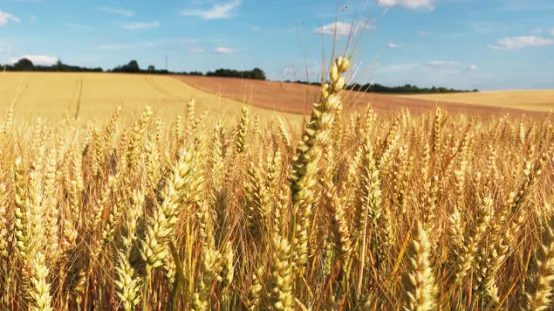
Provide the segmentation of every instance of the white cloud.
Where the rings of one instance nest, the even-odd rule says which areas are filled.
[[[430,11],[434,10],[434,6],[431,0],[379,0],[378,3],[380,6],[387,7],[401,7],[412,10],[422,9],[426,9]]]
[[[398,44],[391,42],[389,42],[388,45],[389,48],[400,48],[405,47],[405,44]]]
[[[17,57],[13,57],[9,59],[8,63],[12,64],[17,62],[18,61],[23,58],[26,58],[30,60],[35,65],[52,65],[56,63],[58,59],[59,58],[55,57],[44,55],[24,55]]]
[[[369,25],[365,26],[365,23],[359,23],[354,27],[349,23],[342,22],[335,22],[322,26],[323,27],[314,28],[314,32],[317,33],[327,35],[334,36],[336,29],[336,36],[347,36],[351,34],[349,33],[354,33],[361,29],[366,28],[366,29],[372,27]]]
[[[66,26],[72,29],[79,30],[84,30],[89,31],[94,30],[94,27],[77,23],[66,23]]]
[[[536,28],[532,30],[531,29],[531,33],[538,34],[542,33],[543,29],[539,27],[540,28]]]
[[[430,34],[429,32],[421,31],[419,33],[418,31],[418,36],[422,37],[426,37],[430,35]]]
[[[554,28],[552,28],[548,30],[548,32],[549,34],[554,36]]]
[[[478,71],[480,69],[477,65],[473,64],[472,64],[466,69],[469,71]]]
[[[233,10],[242,4],[242,0],[236,0],[223,4],[217,4],[213,5],[211,9],[205,10],[196,9],[194,10],[181,10],[180,14],[184,16],[194,16],[199,17],[205,20],[224,19],[232,17]]]
[[[393,7],[398,5],[398,0],[378,0],[378,5],[385,7]]]
[[[459,66],[459,62],[455,61],[436,60],[432,60],[427,63],[428,66],[437,69],[441,69],[456,68]]]
[[[142,48],[158,46],[163,44],[164,43],[156,42],[142,42],[144,43],[140,43],[118,44],[101,44],[96,46],[96,49],[103,50],[116,50],[129,49]]]
[[[135,12],[131,10],[121,9],[114,8],[108,7],[98,7],[97,9],[102,11],[114,14],[121,15],[127,17],[131,17],[135,15]]]
[[[0,47],[0,54],[9,53],[11,52],[11,47]]]
[[[7,25],[9,21],[12,21],[18,23],[20,22],[20,19],[15,16],[11,14],[0,10],[0,26],[2,26]]]
[[[513,50],[522,49],[528,47],[532,47],[547,46],[554,45],[554,39],[547,39],[535,36],[520,36],[518,37],[508,37],[502,38],[497,40],[497,44],[487,46],[491,49],[498,50]]]
[[[217,54],[232,54],[238,52],[235,50],[230,48],[222,47],[218,47],[212,51]]]
[[[139,22],[124,24],[123,27],[125,29],[133,31],[136,30],[143,30],[156,28],[160,26],[160,23],[157,21],[153,21],[155,22],[148,22],[150,23],[144,22]]]
[[[29,23],[33,23],[36,22],[37,18],[35,15],[32,15],[29,19]]]
[[[192,47],[188,50],[191,52],[196,53],[203,53],[206,51],[201,47]]]

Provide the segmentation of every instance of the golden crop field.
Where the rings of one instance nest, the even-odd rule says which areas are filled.
[[[179,82],[163,77],[106,75],[26,74],[22,83],[16,74],[2,76],[3,107],[8,109],[0,124],[0,305],[2,310],[524,310],[550,309],[554,260],[554,202],[553,181],[554,132],[551,115],[523,116],[494,115],[486,120],[438,108],[415,117],[406,108],[394,113],[377,113],[370,108],[345,114],[341,100],[345,74],[351,69],[348,59],[338,57],[303,128],[288,127],[285,119],[256,117],[256,109],[227,101],[228,114],[203,114],[201,100],[187,100],[194,91]],[[37,115],[62,118],[68,112],[65,122],[49,124]],[[79,115],[86,123],[73,119],[80,98]],[[27,120],[30,126],[18,124],[18,119]]]
[[[483,91],[475,93],[462,93],[440,94],[405,95],[397,95],[401,97],[417,99],[433,100],[440,102],[446,102],[497,107],[519,109],[532,111],[547,112],[554,110],[554,90],[517,90],[513,91]]]
[[[13,104],[16,115],[23,115],[29,118],[41,117],[45,121],[57,121],[66,117],[73,119],[77,116],[81,120],[103,120],[111,114],[117,106],[122,106],[122,116],[136,116],[140,114],[146,105],[151,105],[158,115],[165,119],[174,119],[177,114],[184,114],[189,98],[194,97],[197,103],[197,109],[200,114],[209,113],[212,117],[206,121],[213,120],[213,116],[219,116],[226,122],[233,119],[241,109],[241,103],[227,98],[200,91],[169,76],[152,75],[117,74],[95,73],[52,73],[30,72],[5,72],[0,74],[0,109],[6,111]],[[299,120],[298,116],[291,114],[282,114],[253,107],[253,111],[263,118],[271,119],[278,115],[294,120]]]

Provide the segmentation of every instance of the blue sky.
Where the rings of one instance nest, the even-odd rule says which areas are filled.
[[[419,86],[443,86],[468,89],[554,89],[554,0],[382,0],[374,10],[374,0],[279,0],[203,0],[123,1],[101,0],[0,0],[0,62],[8,63],[25,56],[37,63],[53,63],[59,56],[64,63],[92,67],[113,68],[135,58],[143,68],[151,64],[159,68],[165,68],[165,56],[167,52],[169,69],[175,71],[207,71],[223,67],[244,70],[260,66],[271,80],[304,79],[306,66],[313,81],[321,71],[322,45],[328,58],[333,42],[332,31],[343,34],[343,45],[352,27],[358,34],[365,29],[360,47],[356,50],[353,81],[379,83],[389,85],[415,84]],[[335,25],[337,6],[339,15]]]

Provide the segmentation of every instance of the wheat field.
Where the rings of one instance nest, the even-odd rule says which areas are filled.
[[[331,67],[329,79],[306,121],[289,124],[284,116],[264,119],[249,106],[242,106],[230,122],[215,114],[208,123],[192,98],[186,105],[185,113],[169,120],[150,106],[144,106],[140,115],[123,118],[126,108],[113,108],[111,116],[84,123],[70,117],[49,126],[40,118],[35,118],[29,127],[18,121],[21,117],[11,105],[0,125],[0,270],[0,303],[2,310],[545,310],[550,309],[554,268],[553,169],[554,141],[551,115],[536,117],[496,115],[483,119],[439,109],[414,117],[409,110],[379,114],[371,109],[344,114],[341,95],[350,59],[338,57]]]
[[[197,102],[196,109],[202,114],[221,117],[222,122],[233,121],[235,116],[240,113],[242,102],[237,101],[196,89],[170,76],[141,74],[73,73],[23,72],[5,72],[0,74],[0,109],[6,110],[13,106],[14,113],[30,119],[41,117],[42,121],[55,122],[65,118],[76,119],[84,121],[103,121],[120,105],[121,109],[121,117],[136,117],[140,115],[145,105],[155,106],[156,114],[166,120],[185,112],[186,104],[190,98],[195,98]],[[279,115],[295,122],[301,119],[296,115],[271,111],[252,107],[251,109],[265,121]],[[207,123],[215,118],[206,118]]]
[[[542,112],[551,112],[554,108],[554,90],[505,90],[501,91],[483,91],[475,93],[460,93],[438,94],[399,95],[399,97],[417,99],[431,100],[436,101],[450,103],[459,103],[473,105],[485,105],[493,107],[500,107]]]

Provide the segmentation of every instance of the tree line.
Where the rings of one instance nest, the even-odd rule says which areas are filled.
[[[262,70],[258,68],[254,68],[253,70],[249,71],[240,71],[228,69],[218,69],[214,71],[210,71],[206,73],[206,76],[229,77],[242,78],[258,80],[266,80],[266,78],[265,74]]]
[[[403,86],[399,86],[391,87],[382,85],[377,83],[375,84],[370,84],[368,83],[363,85],[356,83],[346,86],[347,89],[351,90],[376,93],[385,93],[398,94],[407,93],[412,94],[435,93],[448,93],[471,92],[478,92],[478,89],[468,90],[459,90],[451,88],[433,86],[429,88],[430,87],[425,87],[421,88],[416,86],[417,85],[406,84]]]
[[[2,65],[3,69],[6,71],[28,71],[51,72],[101,72],[105,71],[100,67],[94,68],[90,68],[70,65],[62,63],[60,59],[54,64],[49,66],[43,65],[36,65],[30,60],[26,58],[22,58],[12,65],[8,64]]]
[[[153,64],[145,68],[141,68],[136,60],[132,60],[126,64],[117,66],[112,69],[105,70],[99,67],[95,68],[91,68],[67,65],[58,60],[54,65],[36,65],[30,60],[26,58],[22,58],[12,65],[6,64],[2,67],[7,71],[30,71],[53,72],[102,72],[125,73],[138,73],[161,74],[179,74],[186,75],[228,77],[262,80],[267,80],[264,71],[256,67],[252,70],[240,71],[221,68],[214,71],[209,71],[205,74],[198,71],[194,71],[188,72],[184,71],[180,72],[163,69],[157,69]]]
[[[171,74],[218,77],[237,78],[259,80],[266,80],[266,76],[263,70],[259,68],[243,71],[222,68],[204,73],[197,71],[192,71],[188,72],[184,71],[179,72],[162,69],[158,69],[151,65],[145,68],[141,68],[136,60],[132,60],[126,64],[118,66],[112,69],[105,70],[99,67],[91,68],[70,65],[62,63],[60,59],[53,65],[36,65],[30,60],[26,58],[22,58],[12,65],[7,64],[3,65],[4,71],[30,71],[53,72],[102,72],[125,73]],[[434,86],[430,88],[426,87],[422,88],[409,84],[402,86],[391,87],[378,84],[361,84],[356,83],[345,86],[347,90],[376,93],[407,94],[442,93],[471,92],[478,92],[477,88],[471,91],[467,90],[457,90],[452,88],[438,87]],[[293,81],[287,80],[286,82],[321,86],[321,82],[309,82],[299,80]]]
[[[383,85],[378,83],[372,84],[368,83],[364,84],[353,83],[345,86],[345,90],[349,90],[372,93],[395,94],[420,94],[443,93],[450,93],[473,92],[478,92],[478,89],[468,90],[459,90],[451,88],[441,87],[431,86],[433,87],[419,87],[415,85],[407,84],[403,86],[396,86],[392,87]],[[320,86],[323,84],[320,82],[309,82],[298,80],[295,81],[287,80],[284,82],[291,83],[306,84]]]

